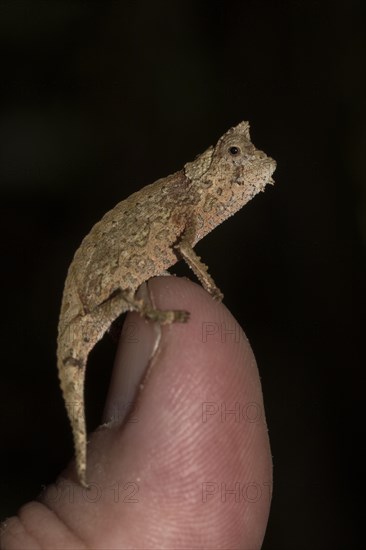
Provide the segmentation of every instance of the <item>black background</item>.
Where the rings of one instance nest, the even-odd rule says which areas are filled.
[[[364,354],[366,207],[365,162],[365,15],[362,0],[334,1],[186,1],[86,2],[9,0],[0,2],[0,94],[1,354],[1,518],[15,513],[20,504],[36,496],[43,485],[53,480],[72,454],[71,435],[58,386],[55,357],[58,314],[66,270],[81,239],[107,210],[139,188],[178,169],[240,120],[250,120],[253,143],[277,160],[276,183],[196,246],[225,296],[225,303],[240,322],[252,343],[261,374],[274,461],[274,496],[264,549],[354,548],[361,544],[363,464],[359,445],[363,438]],[[98,422],[113,355],[113,344],[106,338],[91,357],[87,392],[90,428]],[[183,265],[174,272],[191,276]]]

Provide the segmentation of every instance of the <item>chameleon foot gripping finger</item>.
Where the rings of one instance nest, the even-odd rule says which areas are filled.
[[[275,161],[254,147],[250,139],[248,122],[242,122],[225,133],[216,143],[179,171],[143,188],[118,204],[101,219],[84,239],[75,254],[66,278],[59,321],[57,359],[60,382],[73,433],[79,482],[86,487],[86,458],[87,438],[84,405],[84,379],[88,355],[116,318],[125,311],[134,310],[148,318],[163,323],[188,321],[188,312],[172,311],[162,312],[135,298],[135,293],[140,284],[168,269],[183,257],[206,289],[215,299],[221,299],[222,295],[209,274],[206,266],[192,249],[196,243],[218,225],[239,210],[257,193],[264,190],[266,184],[273,183],[272,176],[276,166]]]

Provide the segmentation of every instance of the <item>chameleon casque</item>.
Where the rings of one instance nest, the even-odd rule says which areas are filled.
[[[225,133],[216,143],[179,171],[145,187],[119,203],[95,224],[76,252],[68,271],[64,289],[58,329],[57,363],[61,387],[72,429],[75,447],[77,476],[82,486],[87,487],[86,473],[87,437],[84,404],[84,381],[88,355],[116,318],[126,311],[137,311],[146,318],[165,324],[176,321],[186,322],[189,314],[183,311],[162,311],[153,309],[151,305],[135,297],[138,287],[150,278],[161,274],[180,259],[184,259],[210,294],[217,299],[222,299],[222,295],[208,273],[207,268],[193,250],[196,243],[223,221],[239,210],[257,193],[264,190],[266,184],[273,183],[272,176],[276,166],[275,161],[254,147],[250,139],[248,122],[242,122]]]

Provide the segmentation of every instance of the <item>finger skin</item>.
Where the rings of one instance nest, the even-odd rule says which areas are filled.
[[[149,374],[142,381],[135,407],[127,421],[110,423],[93,433],[88,448],[88,478],[92,485],[89,492],[77,485],[73,465],[42,494],[41,501],[28,504],[20,510],[17,517],[9,519],[2,535],[2,549],[43,548],[52,541],[52,548],[192,548],[253,549],[260,548],[268,519],[272,481],[272,464],[258,371],[252,351],[244,334],[225,306],[213,300],[201,287],[184,279],[163,277],[150,280],[149,287],[155,305],[161,309],[185,309],[191,312],[189,323],[177,323],[163,327],[159,347],[149,367]],[[133,345],[142,345],[138,338],[148,338],[149,325],[135,313],[125,321],[134,324],[135,336],[134,343],[125,338],[126,357],[133,354]],[[109,400],[111,411],[122,389],[119,374],[124,354],[118,353]]]

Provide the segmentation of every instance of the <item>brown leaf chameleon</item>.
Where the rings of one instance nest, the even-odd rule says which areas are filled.
[[[145,187],[119,203],[96,224],[82,242],[69,268],[65,284],[59,321],[57,359],[60,382],[73,433],[76,457],[76,468],[80,483],[87,488],[86,472],[87,437],[84,406],[84,382],[87,359],[90,352],[118,316],[127,311],[137,311],[146,318],[165,324],[177,321],[186,322],[189,314],[183,311],[157,311],[143,300],[135,298],[135,292],[144,281],[161,274],[180,259],[184,259],[210,294],[217,299],[222,299],[221,293],[193,248],[199,240],[243,206],[269,183],[273,183],[272,176],[276,166],[275,161],[256,149],[250,140],[249,122],[242,122],[225,133],[214,147],[210,147],[181,170]]]

